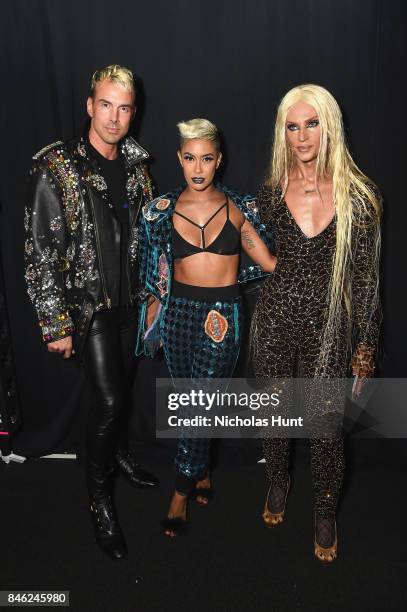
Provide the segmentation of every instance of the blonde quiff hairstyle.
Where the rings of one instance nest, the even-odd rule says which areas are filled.
[[[97,84],[105,80],[107,80],[120,85],[135,96],[136,95],[134,79],[133,73],[126,67],[117,64],[113,64],[104,68],[96,70],[92,76],[91,87],[91,92],[90,96],[93,98]]]
[[[215,124],[204,118],[195,118],[190,120],[179,122],[177,126],[179,134],[181,147],[186,140],[193,139],[201,139],[208,140],[214,143],[218,152],[220,148],[220,139],[218,130]]]
[[[323,87],[312,84],[305,84],[293,88],[284,96],[278,108],[275,128],[271,162],[265,184],[272,188],[281,187],[283,199],[288,187],[289,176],[296,163],[295,157],[287,142],[286,135],[286,119],[289,108],[298,102],[305,102],[314,108],[318,116],[320,127],[320,146],[316,167],[316,185],[321,178],[332,178],[333,186],[332,190],[336,221],[336,245],[327,300],[327,312],[321,351],[316,375],[323,375],[327,364],[328,354],[340,324],[343,300],[344,300],[349,322],[348,331],[349,343],[352,317],[350,266],[353,258],[352,247],[354,235],[359,228],[376,226],[377,230],[374,248],[375,264],[378,271],[380,250],[380,231],[381,203],[377,189],[370,179],[360,170],[352,158],[346,144],[342,116],[339,106],[333,96]],[[372,313],[378,305],[378,286],[374,303],[371,305]]]

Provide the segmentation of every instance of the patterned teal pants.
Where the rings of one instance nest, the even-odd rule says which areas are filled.
[[[225,299],[224,292],[228,287],[210,288],[210,296],[218,289],[222,301],[204,301],[202,297],[208,296],[207,288],[192,287],[194,299],[172,295],[163,316],[161,334],[165,357],[171,377],[187,379],[228,378],[232,376],[239,352],[242,324],[241,298],[237,296]],[[187,493],[194,487],[196,482],[207,474],[210,445],[210,439],[181,437],[178,442],[178,446],[175,462],[177,472],[176,489],[182,493]]]

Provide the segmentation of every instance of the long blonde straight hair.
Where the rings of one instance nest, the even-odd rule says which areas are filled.
[[[327,300],[327,311],[321,352],[316,374],[324,375],[329,351],[335,338],[341,319],[344,300],[348,318],[348,339],[350,344],[352,316],[350,266],[352,261],[352,233],[360,227],[377,226],[374,253],[377,280],[380,248],[380,230],[381,204],[377,190],[372,182],[357,166],[347,148],[341,111],[334,97],[323,87],[311,84],[305,84],[293,88],[283,97],[277,112],[271,161],[268,175],[265,182],[271,188],[281,187],[283,198],[287,189],[291,170],[296,166],[296,159],[286,139],[286,119],[289,108],[301,101],[311,105],[317,113],[320,125],[321,137],[316,167],[316,182],[322,178],[333,178],[333,198],[336,220],[336,245]],[[376,294],[374,302],[371,306],[373,312],[378,305],[378,286],[376,286]]]

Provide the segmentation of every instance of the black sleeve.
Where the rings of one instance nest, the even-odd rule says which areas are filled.
[[[369,210],[361,214],[353,223],[352,241],[353,263],[352,292],[353,318],[356,329],[357,344],[366,346],[373,351],[377,348],[381,318],[381,312],[379,298],[379,273],[380,241],[380,223],[374,211]]]
[[[40,160],[35,162],[31,171],[31,190],[30,199],[25,210],[25,228],[26,232],[25,251],[25,276],[27,284],[27,292],[36,310],[43,335],[44,341],[50,342],[64,338],[73,332],[74,326],[66,306],[63,272],[67,263],[66,251],[67,247],[67,230],[63,206],[63,193],[60,185],[51,172],[44,161]]]
[[[273,215],[273,201],[274,191],[268,187],[263,184],[260,187],[257,193],[256,197],[258,212],[261,221],[266,227],[269,231],[273,223],[272,221]]]

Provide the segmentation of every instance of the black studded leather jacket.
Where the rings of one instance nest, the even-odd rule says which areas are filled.
[[[32,181],[31,197],[25,212],[25,272],[28,294],[37,312],[44,340],[50,342],[66,337],[75,330],[74,320],[85,305],[95,312],[119,305],[120,251],[120,223],[116,216],[107,187],[96,160],[90,155],[86,139],[75,141],[58,142],[46,147],[34,156],[34,162],[30,173]],[[128,286],[130,303],[135,304],[139,290],[137,265],[138,243],[138,218],[141,206],[153,199],[152,184],[144,161],[149,155],[133,138],[127,137],[121,143],[121,152],[124,157],[127,179],[126,184],[129,206],[129,237],[127,263]]]

